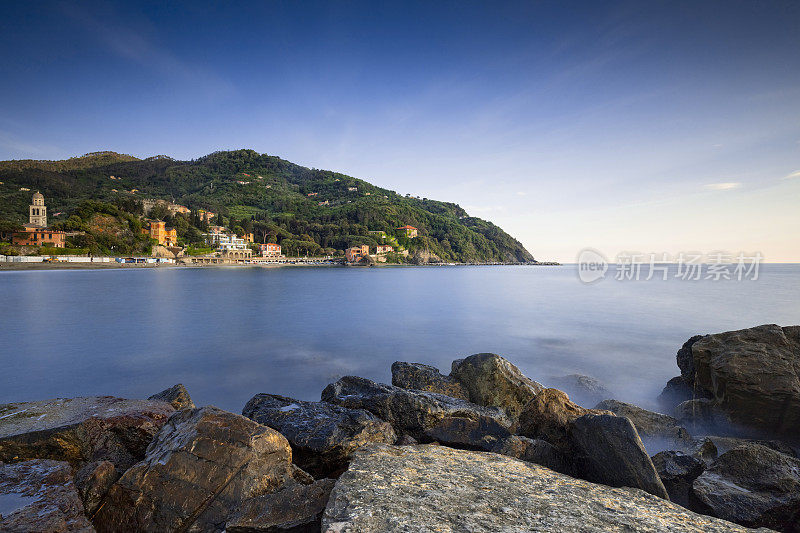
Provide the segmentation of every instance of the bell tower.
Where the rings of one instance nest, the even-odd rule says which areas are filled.
[[[43,195],[37,191],[33,196],[31,205],[29,207],[29,224],[38,227],[47,227],[47,213]]]

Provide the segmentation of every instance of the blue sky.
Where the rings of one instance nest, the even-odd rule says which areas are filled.
[[[143,157],[162,153],[185,160],[221,149],[250,148],[309,166],[341,171],[403,193],[458,202],[472,214],[493,220],[522,241],[537,258],[570,261],[587,245],[612,256],[620,252],[761,251],[768,261],[800,261],[800,5],[796,2],[393,2],[191,2],[3,3],[0,24],[0,159],[60,159],[104,148]]]

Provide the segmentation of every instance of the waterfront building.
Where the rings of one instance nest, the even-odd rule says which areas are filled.
[[[351,247],[345,250],[345,257],[347,262],[357,262],[364,257],[369,255],[369,245],[360,245]]]
[[[150,239],[155,239],[159,245],[170,247],[177,246],[177,232],[175,228],[166,226],[166,223],[162,221],[149,221],[147,228],[142,228],[142,233],[149,235]]]
[[[28,246],[47,246],[59,248],[64,248],[66,235],[64,231],[56,230],[47,227],[47,209],[45,204],[43,195],[37,191],[33,195],[31,204],[29,206],[29,222],[23,225],[23,231],[14,232],[3,237],[9,238],[13,245]]]
[[[380,255],[381,254],[385,254],[391,252],[395,251],[394,250],[393,246],[389,245],[378,245],[376,249],[376,254]]]
[[[258,245],[260,254],[263,257],[273,257],[277,258],[282,256],[281,251],[281,245],[274,243],[267,243]]]

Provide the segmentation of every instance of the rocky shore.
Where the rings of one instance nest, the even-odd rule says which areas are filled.
[[[0,405],[0,532],[126,531],[226,532],[532,531],[744,531],[752,527],[799,533],[800,525],[800,327],[767,325],[738,331],[691,337],[676,353],[681,375],[670,380],[659,398],[662,414],[615,400],[599,382],[585,376],[569,376],[552,381],[573,395],[530,379],[508,360],[496,354],[478,354],[454,361],[449,375],[421,363],[395,362],[390,385],[348,375],[327,386],[316,403],[261,392],[248,401],[240,415],[209,406],[197,408],[181,384],[145,399],[86,397]]]

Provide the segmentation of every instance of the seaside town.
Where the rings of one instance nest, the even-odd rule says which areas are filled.
[[[342,256],[328,255],[319,256],[289,257],[284,254],[280,244],[273,242],[257,243],[253,232],[242,232],[238,234],[220,225],[208,225],[208,232],[201,234],[209,253],[189,255],[188,246],[179,242],[177,230],[162,220],[144,219],[140,233],[150,238],[152,246],[151,256],[119,257],[86,254],[74,255],[63,253],[67,246],[68,239],[80,236],[84,232],[76,231],[65,231],[48,226],[47,208],[44,197],[38,190],[32,196],[28,211],[29,222],[14,230],[0,230],[0,242],[26,253],[0,255],[0,263],[114,263],[124,264],[243,265],[296,264],[332,264],[371,265],[387,262],[388,254],[395,253],[404,257],[408,257],[408,251],[398,244],[396,237],[401,235],[408,239],[416,239],[419,234],[418,228],[410,225],[400,226],[389,232],[382,230],[368,232],[378,241],[385,243],[371,247],[365,244],[348,247]],[[148,213],[158,206],[164,208],[171,215],[188,215],[191,211],[188,207],[160,200],[146,199],[142,202],[144,211]],[[218,216],[211,211],[199,210],[197,215],[207,224]]]

